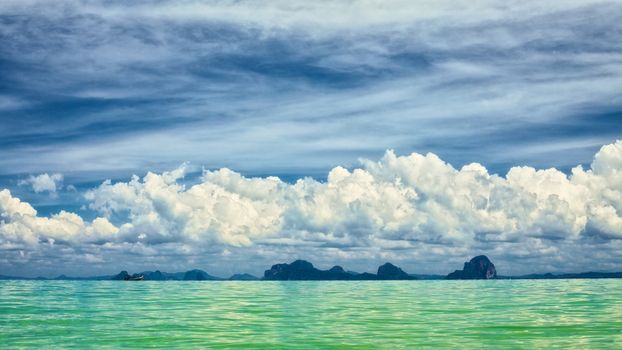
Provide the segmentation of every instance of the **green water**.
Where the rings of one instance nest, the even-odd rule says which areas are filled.
[[[372,349],[451,348],[508,348],[541,349],[622,348],[622,280],[576,280],[502,281],[382,281],[338,282],[179,282],[51,281],[0,281],[0,348],[143,348],[148,347],[193,349],[197,348],[300,349],[339,348]]]

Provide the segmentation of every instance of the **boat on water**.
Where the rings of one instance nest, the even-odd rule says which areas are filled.
[[[140,275],[138,276],[127,276],[123,279],[126,281],[140,281],[144,280],[144,275]]]

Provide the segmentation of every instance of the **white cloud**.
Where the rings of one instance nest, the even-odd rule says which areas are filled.
[[[277,178],[255,180],[242,179],[238,174],[225,169],[219,171],[217,176],[220,181],[230,180],[232,186],[235,180],[250,182],[239,189],[240,193],[228,191],[225,187],[207,180],[214,175],[210,173],[206,174],[206,181],[187,190],[176,181],[184,175],[183,168],[161,174],[148,173],[142,180],[137,177],[126,183],[116,183],[106,182],[96,189],[86,194],[91,203],[90,208],[98,210],[107,215],[116,212],[129,211],[132,221],[121,227],[122,233],[130,235],[132,240],[142,236],[144,240],[155,242],[189,240],[210,242],[215,241],[235,245],[250,245],[255,238],[275,234],[279,231],[283,208],[277,201],[270,201],[279,197],[266,198],[272,189],[282,184]]]
[[[480,164],[472,163],[457,170],[433,154],[400,156],[389,150],[379,162],[364,160],[362,168],[350,171],[339,166],[330,171],[325,183],[306,177],[290,185],[275,177],[247,178],[231,170],[206,171],[199,183],[187,188],[178,181],[185,174],[185,167],[161,174],[149,173],[142,179],[135,175],[130,182],[106,182],[86,194],[91,209],[101,212],[105,216],[126,215],[127,221],[118,228],[102,217],[87,226],[77,214],[63,212],[49,218],[38,217],[31,206],[12,197],[7,189],[2,192],[4,201],[2,215],[10,220],[3,225],[27,225],[34,235],[71,239],[87,231],[113,235],[119,233],[129,240],[145,239],[152,243],[183,240],[225,243],[237,246],[249,245],[264,238],[283,236],[298,238],[311,237],[322,240],[341,239],[352,244],[368,244],[371,238],[394,240],[438,242],[466,242],[474,240],[519,241],[524,237],[538,237],[548,239],[578,240],[586,233],[621,239],[622,184],[620,173],[622,166],[622,140],[614,144],[604,146],[596,155],[590,171],[576,166],[569,177],[556,169],[537,170],[530,167],[514,167],[503,177],[492,175]],[[51,225],[58,225],[64,228],[50,229]]]
[[[19,186],[31,186],[32,190],[37,193],[46,192],[54,193],[58,190],[62,188],[63,175],[59,173],[47,174],[49,173],[44,173],[36,176],[30,175],[27,179],[18,181]]]
[[[28,244],[32,247],[44,242],[66,241],[73,244],[79,244],[83,242],[104,239],[108,240],[114,235],[119,231],[105,218],[97,218],[91,223],[87,223],[78,215],[63,210],[49,217],[38,216],[36,211],[31,205],[12,196],[9,190],[5,189],[0,192],[0,243],[11,242]]]
[[[464,252],[483,248],[514,247],[508,254],[559,256],[571,257],[570,251],[584,246],[602,253],[611,242],[622,240],[622,141],[601,147],[588,170],[576,166],[569,176],[555,169],[538,170],[525,166],[512,168],[505,177],[489,174],[485,167],[475,163],[456,169],[433,154],[400,156],[389,150],[379,161],[363,160],[361,168],[349,170],[339,166],[331,170],[325,183],[307,177],[289,185],[276,177],[248,178],[228,169],[205,171],[199,183],[187,187],[180,182],[185,173],[185,166],[161,174],[149,173],[142,178],[135,176],[128,182],[106,182],[85,194],[91,208],[103,215],[89,223],[76,214],[63,211],[49,217],[40,217],[30,205],[12,196],[7,189],[0,192],[0,244],[25,244],[32,248],[46,242],[64,242],[69,245],[102,244],[110,249],[130,249],[136,254],[157,255],[159,247],[179,244],[179,254],[195,254],[198,247],[220,249],[254,247],[260,251],[276,247],[299,249],[326,246],[325,252],[342,251],[331,256],[361,258],[361,254],[348,249],[359,248],[377,252],[387,258],[395,258],[400,252],[430,247],[432,254],[448,254],[449,250]],[[123,217],[116,226],[111,221],[112,217]]]

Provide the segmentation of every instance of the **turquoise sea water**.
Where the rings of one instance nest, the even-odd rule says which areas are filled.
[[[52,281],[0,281],[0,348],[143,348],[147,347],[191,349],[199,348],[290,349],[351,348],[356,349],[471,348],[578,349],[583,348],[622,349],[622,280],[500,280],[496,281],[370,281],[348,282],[188,282]]]

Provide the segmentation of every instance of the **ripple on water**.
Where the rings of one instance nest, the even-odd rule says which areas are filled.
[[[415,347],[456,348],[622,348],[622,280],[501,280],[497,281],[432,281],[288,282],[150,282],[130,283],[111,281],[0,281],[0,344],[8,348],[49,348],[72,347],[124,348],[162,347],[171,348],[277,348],[300,349],[332,348],[409,349]]]

